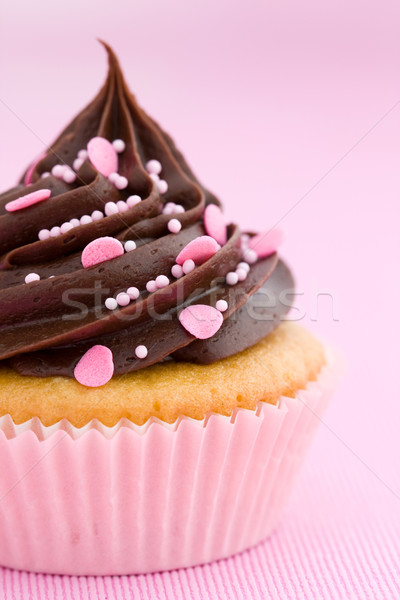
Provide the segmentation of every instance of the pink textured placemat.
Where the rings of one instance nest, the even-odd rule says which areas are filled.
[[[385,476],[385,483],[373,473],[323,425],[306,466],[301,475],[280,527],[270,539],[249,551],[230,559],[196,568],[154,575],[125,577],[64,577],[29,574],[4,569],[0,571],[0,597],[8,600],[57,599],[174,599],[182,600],[210,598],[255,599],[358,599],[392,599],[400,597],[400,572],[399,568],[400,538],[399,499],[390,489],[398,489],[398,483],[389,472]]]

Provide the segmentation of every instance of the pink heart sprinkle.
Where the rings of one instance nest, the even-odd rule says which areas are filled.
[[[221,247],[215,240],[215,239],[209,236],[199,236],[187,244],[178,255],[175,262],[179,265],[183,265],[186,260],[193,260],[196,265],[200,265],[213,256]]]
[[[200,304],[196,305],[192,305],[184,309],[179,316],[179,320],[182,325],[187,331],[198,339],[207,339],[212,337],[220,328],[223,322],[223,317],[220,311],[211,306]]]
[[[24,185],[30,185],[32,182],[32,176],[35,169],[38,164],[46,155],[46,153],[43,153],[42,155],[31,164],[26,173],[24,179]]]
[[[121,242],[113,237],[105,237],[97,238],[88,244],[84,249],[81,256],[82,265],[87,268],[102,262],[115,258],[124,254],[124,248]]]
[[[284,237],[283,231],[277,228],[269,230],[264,233],[257,234],[250,239],[249,244],[250,249],[255,251],[259,259],[260,258],[264,258],[276,252],[277,248],[281,245]]]
[[[25,195],[19,198],[9,202],[5,205],[5,209],[9,212],[14,212],[28,207],[48,199],[51,194],[51,190],[47,189],[41,189]]]
[[[204,223],[205,229],[207,234],[216,240],[219,244],[223,246],[227,241],[227,229],[222,211],[217,205],[211,204],[206,207],[204,214]]]
[[[88,156],[89,160],[98,172],[107,177],[112,173],[118,171],[118,156],[116,150],[110,142],[104,138],[100,137],[94,137],[89,142],[87,146]]]
[[[88,387],[99,387],[104,385],[112,378],[114,371],[113,355],[111,351],[108,347],[101,345],[95,345],[84,354],[74,369],[74,375],[76,380],[81,384]]]

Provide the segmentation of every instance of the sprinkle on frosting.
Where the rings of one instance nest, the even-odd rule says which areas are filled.
[[[207,339],[212,337],[220,328],[223,322],[223,318],[220,311],[214,307],[202,304],[195,305],[192,305],[184,309],[179,315],[179,320],[183,327],[191,334],[198,339]]]
[[[118,159],[117,152],[113,145],[109,141],[102,137],[94,137],[89,142],[87,146],[88,158],[96,170],[107,178],[112,173],[118,171]]]
[[[38,203],[48,199],[51,195],[51,190],[47,189],[41,189],[34,192],[29,193],[17,199],[7,203],[4,208],[9,212],[14,212],[34,205]]]
[[[98,238],[89,243],[82,252],[81,260],[84,267],[87,268],[102,262],[110,260],[124,254],[124,248],[121,242],[114,238],[106,236],[107,237]]]
[[[227,300],[221,299],[216,302],[216,309],[220,311],[220,312],[224,312],[227,310],[228,306]]]
[[[148,350],[146,346],[144,345],[138,345],[135,349],[135,356],[136,354],[137,358],[142,359],[146,358],[148,354]]]
[[[227,229],[222,211],[218,206],[211,204],[207,206],[204,212],[204,223],[205,229],[207,234],[213,238],[222,246],[226,244],[227,240]]]
[[[74,370],[75,379],[81,384],[88,387],[100,387],[104,385],[112,378],[114,371],[113,355],[111,351],[108,347],[101,345],[95,345],[86,352],[79,361]]]
[[[176,234],[181,230],[182,226],[181,222],[177,219],[173,218],[175,219],[171,219],[168,223],[168,230],[172,233]]]
[[[40,276],[38,274],[34,273],[29,273],[31,274],[26,275],[25,279],[25,283],[27,284],[32,282],[35,281],[40,280]]]
[[[194,261],[196,265],[201,265],[215,254],[221,247],[215,240],[215,239],[209,236],[199,236],[187,244],[179,254],[176,259],[176,264],[183,265],[186,260],[191,259]]]

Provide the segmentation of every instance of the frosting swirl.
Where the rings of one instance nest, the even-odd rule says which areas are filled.
[[[113,51],[105,44],[109,60],[109,71],[105,84],[96,97],[65,129],[41,159],[29,168],[18,185],[0,196],[0,357],[20,373],[38,376],[62,375],[72,377],[80,360],[93,346],[104,346],[112,352],[114,374],[124,374],[166,359],[209,363],[240,351],[256,343],[278,325],[282,316],[289,310],[293,281],[290,272],[274,251],[252,235],[243,235],[236,225],[222,226],[218,199],[200,184],[170,137],[141,109],[128,89]],[[200,305],[199,328],[185,309]],[[111,246],[121,250],[109,255]],[[117,152],[117,171],[112,170]]]

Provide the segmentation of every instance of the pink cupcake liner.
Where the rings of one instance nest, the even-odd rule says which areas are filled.
[[[79,430],[64,420],[51,427],[44,427],[37,418],[16,426],[8,415],[0,419],[0,564],[17,569],[60,574],[91,575],[133,574],[167,570],[205,563],[240,552],[266,538],[276,526],[311,438],[335,386],[339,369],[336,359],[328,352],[328,359],[318,378],[293,398],[281,397],[276,406],[259,401],[256,411],[237,408],[230,417],[211,413],[201,422],[183,416],[172,426],[153,418],[143,426],[137,426],[124,419],[112,429],[94,421]]]

